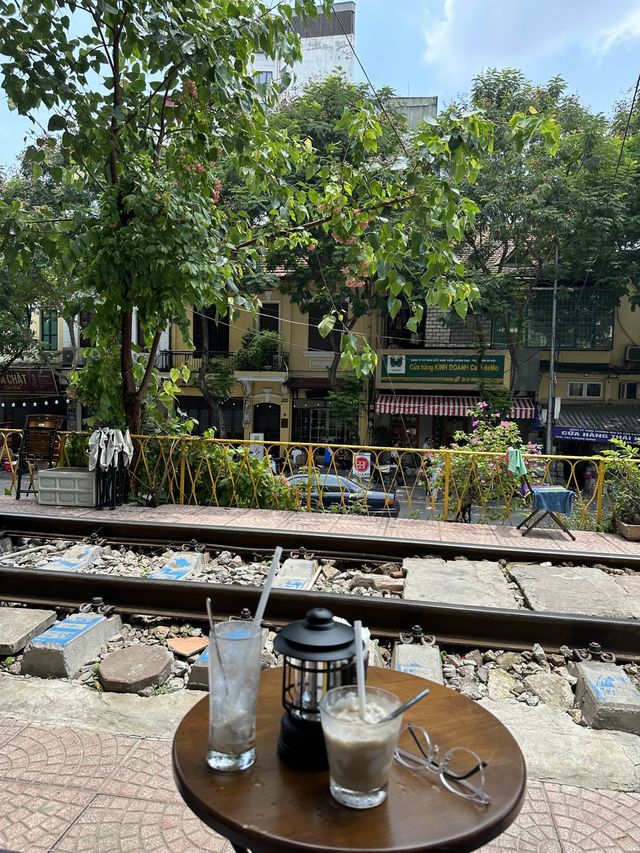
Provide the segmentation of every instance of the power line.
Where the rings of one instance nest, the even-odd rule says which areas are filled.
[[[373,84],[362,62],[361,61],[349,36],[345,30],[339,17],[334,9],[333,14],[342,32],[346,39],[348,44],[374,95],[379,105],[381,110],[388,122],[405,153],[409,158],[409,152],[404,142],[387,112],[383,102]]]

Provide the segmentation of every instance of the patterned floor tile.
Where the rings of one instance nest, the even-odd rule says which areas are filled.
[[[544,783],[552,814],[562,845],[563,853],[638,853],[640,849],[640,796],[636,795],[604,790],[590,790]]]
[[[57,853],[132,853],[217,853],[221,853],[227,845],[226,840],[209,829],[184,806],[163,802],[156,802],[99,795],[95,799],[53,849]]]
[[[25,726],[27,724],[11,717],[2,717],[0,720],[0,747],[18,734]]]
[[[520,814],[514,823],[501,835],[488,845],[481,848],[482,853],[563,853],[542,784],[529,781],[527,785],[527,794]]]
[[[109,794],[146,800],[152,800],[182,804],[182,800],[174,785],[171,761],[172,742],[169,740],[141,739],[134,748],[116,768],[113,774],[101,789],[101,794]]]
[[[37,853],[50,850],[54,844],[88,804],[94,795],[90,792],[48,785],[40,785],[0,779],[0,798],[3,804],[0,810],[0,850],[6,850],[12,853]]]
[[[117,764],[123,760],[136,742],[136,738],[120,737],[64,727],[29,725],[17,734],[0,749],[0,777],[56,785],[67,785],[97,792],[105,781],[113,772]]]

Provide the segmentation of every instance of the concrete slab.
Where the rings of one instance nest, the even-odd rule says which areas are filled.
[[[497,562],[468,560],[447,561],[437,558],[424,559],[416,558],[407,558],[402,562],[406,573],[403,597],[408,600],[429,601],[451,604],[518,609],[518,604],[510,590],[503,571]]]
[[[311,588],[318,572],[318,565],[317,561],[294,558],[288,558],[283,563],[274,582],[274,587],[284,589],[302,589],[307,590]]]
[[[119,616],[106,617],[95,614],[72,614],[49,628],[43,633],[33,639],[26,649],[21,667],[22,673],[47,678],[56,677],[73,678],[85,663],[98,657],[101,650],[112,636],[121,630],[122,624]]]
[[[75,682],[41,679],[36,677],[27,679],[17,676],[0,673],[0,717],[7,716],[18,719],[24,723],[45,723],[49,725],[60,725],[117,735],[128,735],[151,738],[173,738],[178,724],[191,707],[202,698],[202,694],[185,691],[145,698],[130,694],[101,693]]]
[[[613,576],[616,583],[623,588],[623,590],[640,603],[640,571],[634,575],[629,575]]]
[[[588,661],[569,666],[570,672],[577,677],[576,694],[576,705],[581,708],[584,718],[594,729],[610,729],[640,734],[640,693],[621,667],[612,664]]]
[[[576,613],[614,618],[640,618],[640,598],[636,599],[626,592],[614,578],[603,571],[592,567],[575,567],[543,566],[513,564],[508,566],[508,571],[520,587],[528,604],[533,610],[551,612]]]
[[[495,715],[512,733],[523,752],[530,778],[582,787],[635,792],[640,791],[640,737],[628,733],[594,730],[577,726],[566,712],[541,704],[534,707],[511,700],[494,701],[484,698],[478,703]]]
[[[173,553],[163,567],[149,576],[152,579],[175,580],[183,580],[195,571],[202,570],[205,564],[205,555],[199,552],[190,552],[186,551]]]
[[[22,650],[33,637],[41,633],[53,624],[57,619],[55,611],[28,608],[10,607],[1,607],[0,612],[0,656],[12,655]]]
[[[93,545],[85,545],[79,544],[71,547],[62,552],[53,559],[42,566],[41,568],[52,571],[71,572],[76,572],[89,568],[101,554],[101,547]]]
[[[440,651],[439,646],[432,645],[396,643],[392,654],[391,665],[397,671],[407,673],[439,683],[444,684]]]
[[[187,685],[188,688],[199,690],[209,690],[208,664],[209,656],[209,650],[207,647],[197,659],[191,667],[189,674],[189,679]]]
[[[105,657],[98,669],[98,676],[101,684],[105,691],[121,693],[136,693],[151,685],[161,685],[170,677],[173,660],[172,655],[164,649],[157,646],[150,646],[140,643],[111,652]]]

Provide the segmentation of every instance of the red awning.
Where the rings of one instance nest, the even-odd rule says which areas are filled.
[[[376,414],[438,415],[445,416],[465,417],[469,409],[479,403],[480,397],[427,396],[415,395],[379,395],[376,400]],[[533,417],[535,413],[535,408],[532,400],[525,398],[517,398],[508,417],[519,419],[528,419]]]

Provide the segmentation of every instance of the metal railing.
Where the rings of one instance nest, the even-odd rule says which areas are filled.
[[[198,371],[202,364],[203,351],[185,351],[163,350],[158,353],[156,361],[156,367],[163,372],[167,372],[173,368],[180,368],[185,365],[192,371]],[[229,352],[209,352],[210,359],[217,358],[225,358],[229,356]]]
[[[504,454],[455,449],[430,450],[285,442],[256,442],[183,436],[134,436],[135,455],[130,472],[130,490],[135,499],[150,506],[164,503],[333,512],[515,525],[530,511],[530,499],[520,477],[509,474]],[[575,529],[600,529],[609,524],[609,506],[617,487],[624,487],[619,460],[599,457],[524,455],[530,484],[558,484],[574,490],[575,498],[569,526]],[[17,456],[22,434],[20,430],[0,430],[0,460],[7,494],[15,490]],[[86,465],[88,434],[60,433],[60,466]]]
[[[158,353],[155,366],[162,372],[167,372],[173,368],[180,368],[185,365],[193,372],[198,371],[202,365],[203,351],[185,351],[163,350]],[[288,360],[286,353],[278,352],[269,355],[262,364],[249,368],[236,368],[240,370],[286,372]],[[222,351],[209,352],[209,359],[222,358],[227,358],[232,354]]]

